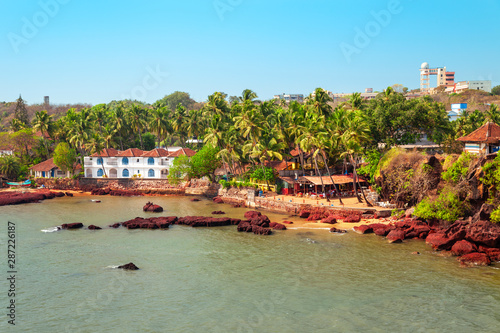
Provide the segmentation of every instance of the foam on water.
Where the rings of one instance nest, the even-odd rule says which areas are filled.
[[[51,227],[47,229],[42,229],[41,231],[45,233],[50,233],[55,232],[61,230],[61,227],[59,226],[55,227]]]

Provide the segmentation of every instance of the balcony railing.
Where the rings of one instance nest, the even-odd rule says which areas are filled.
[[[168,161],[160,161],[159,160],[158,165],[163,165],[167,166],[170,165]]]
[[[118,165],[118,162],[116,161],[107,161],[106,164],[109,165]]]
[[[92,161],[86,161],[85,160],[84,165],[88,165],[91,166],[93,164]]]

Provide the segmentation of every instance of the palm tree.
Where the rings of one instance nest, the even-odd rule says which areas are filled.
[[[13,179],[17,178],[17,177],[20,172],[21,165],[20,164],[18,159],[14,156],[10,155],[5,155],[7,156],[0,157],[0,174],[1,174],[7,177],[5,178]]]
[[[327,103],[333,101],[332,99],[324,89],[320,88],[316,88],[314,93],[311,94],[307,99],[306,104],[313,106],[314,110],[320,115],[327,116],[331,113],[332,107]]]
[[[168,120],[169,112],[166,106],[165,107],[157,108],[152,110],[151,115],[151,119],[149,125],[151,131],[155,132],[157,137],[158,147],[159,147],[163,138],[165,138],[169,131],[169,124]]]
[[[493,122],[497,124],[500,124],[500,111],[497,105],[492,103],[490,106],[489,110],[486,111],[485,114],[486,121]]]
[[[52,124],[52,116],[48,114],[46,110],[42,110],[44,111],[37,112],[35,113],[35,117],[32,123],[33,125],[33,129],[36,131],[40,131],[42,135],[42,137],[46,151],[46,158],[50,157],[49,156],[48,143],[47,145],[46,135],[48,135],[50,128],[51,130]]]
[[[88,142],[88,145],[90,149],[90,154],[99,153],[101,153],[106,146],[106,143],[103,137],[98,133],[94,133],[90,138]],[[103,160],[102,167],[105,176],[107,177],[107,174],[105,168],[105,164]]]
[[[267,135],[263,137],[255,144],[251,142],[247,143],[244,147],[244,151],[247,152],[252,159],[257,159],[260,163],[267,186],[268,191],[270,188],[269,181],[266,176],[265,169],[265,162],[269,162],[275,160],[282,160],[283,158],[280,152],[285,146],[284,142],[279,142],[270,132]]]
[[[357,92],[356,92],[349,96],[349,100],[341,104],[343,106],[347,106],[352,110],[364,110],[366,106],[366,105],[363,98],[361,97],[361,93]]]
[[[253,102],[254,99],[258,98],[257,94],[253,91],[249,89],[244,89],[240,98],[239,96],[239,100],[243,103],[247,101]]]
[[[120,149],[124,151],[123,142],[123,130],[125,129],[126,125],[126,119],[125,114],[126,116],[124,109],[125,107],[123,102],[119,102],[121,103],[114,109],[114,111],[111,116],[111,120],[114,124],[117,131],[118,137],[119,135]]]
[[[131,126],[137,131],[139,137],[141,148],[141,149],[145,149],[144,148],[141,132],[142,133],[146,125],[146,118],[147,116],[145,110],[137,104],[133,104],[129,110],[129,113],[128,111]]]
[[[352,111],[346,111],[345,127],[340,139],[343,146],[344,152],[340,155],[343,157],[348,157],[353,167],[353,179],[354,189],[359,202],[361,202],[358,192],[359,178],[358,180],[357,171],[358,158],[363,150],[363,143],[369,141],[369,127],[361,112],[356,110]],[[360,186],[362,194],[367,204],[371,207],[371,203],[367,200],[363,189]]]

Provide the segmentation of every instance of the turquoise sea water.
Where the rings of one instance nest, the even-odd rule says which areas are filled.
[[[351,233],[344,235],[331,234],[327,231],[290,230],[276,232],[268,237],[236,232],[236,226],[216,228],[197,228],[174,226],[164,231],[116,229],[61,231],[46,234],[40,230],[71,222],[82,222],[86,225],[94,224],[102,227],[139,216],[158,216],[142,212],[142,207],[149,199],[165,208],[163,215],[209,215],[212,210],[225,210],[228,216],[241,218],[246,209],[214,204],[210,201],[192,202],[183,197],[125,198],[104,196],[99,204],[89,201],[97,197],[58,198],[37,204],[0,207],[2,275],[0,286],[0,306],[3,310],[0,331],[47,332],[498,332],[500,327],[500,265],[468,269],[460,268],[455,258],[443,257],[419,240],[390,245],[381,237]],[[18,272],[16,283],[16,328],[7,323],[7,221],[16,222],[16,263]],[[128,272],[110,267],[133,261],[141,270]],[[267,213],[273,222],[291,218],[283,215]],[[420,251],[422,255],[411,255],[412,251]]]

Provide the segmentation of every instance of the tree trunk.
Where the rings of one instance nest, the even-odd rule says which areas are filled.
[[[362,203],[361,197],[359,195],[357,185],[357,176],[355,164],[353,157],[351,155],[351,162],[353,166],[353,182],[355,194],[357,198],[359,203]]]
[[[265,171],[264,165],[262,161],[261,162],[261,166],[263,171],[263,175],[267,185],[267,190],[270,191],[270,187],[269,182],[266,176]]]
[[[363,189],[359,181],[359,177],[358,177],[356,169],[357,163],[354,163],[353,166],[354,170],[353,171],[353,176],[357,177],[356,178],[356,181],[361,191],[363,197],[365,201],[368,206],[369,207],[373,207],[373,206],[367,199]],[[359,201],[359,198],[358,199]]]
[[[322,155],[325,166],[327,170],[327,172],[332,182],[333,186],[337,192],[337,188],[332,176],[329,170],[327,161],[325,152],[323,151],[322,150]],[[339,196],[338,196],[340,204],[343,206],[344,205],[341,198],[340,194],[339,192]]]
[[[141,149],[143,150],[144,149],[141,133],[141,132],[138,128],[138,132],[140,140]]]
[[[326,194],[325,191],[325,187],[322,179],[322,175],[320,174],[319,169],[317,163],[316,157],[313,154],[313,159],[315,166],[316,171],[320,178],[322,186],[322,192]]]
[[[298,144],[297,143],[297,147],[299,151],[299,157],[301,162],[301,166],[303,173],[304,174],[301,176],[305,176],[304,159],[302,150]]]

